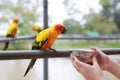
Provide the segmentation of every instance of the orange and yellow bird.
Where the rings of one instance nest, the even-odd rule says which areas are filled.
[[[44,29],[42,27],[36,24],[35,23],[32,27],[33,30],[38,32],[38,33],[42,31]]]
[[[40,32],[36,37],[36,38],[33,42],[32,46],[32,50],[55,50],[51,48],[55,40],[58,36],[58,35],[63,34],[67,33],[66,32],[66,26],[63,24],[56,24],[51,26],[47,29],[45,29]],[[36,61],[36,59],[32,59],[30,62],[28,67],[24,75],[25,76],[28,72],[31,68],[32,70],[32,68],[34,65]]]
[[[15,17],[16,18],[13,18],[11,23],[6,33],[6,37],[14,38],[15,37],[17,33],[18,27],[19,18]],[[5,42],[5,46],[3,50],[6,50],[8,48],[9,44],[9,42]]]

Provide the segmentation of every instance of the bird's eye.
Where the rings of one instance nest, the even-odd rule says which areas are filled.
[[[60,26],[59,28],[60,30],[64,30],[64,27]]]
[[[60,31],[62,28],[62,26],[59,26]]]

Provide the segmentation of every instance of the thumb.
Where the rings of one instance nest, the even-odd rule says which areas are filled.
[[[94,57],[93,55],[93,65],[99,66],[98,62],[95,55]]]

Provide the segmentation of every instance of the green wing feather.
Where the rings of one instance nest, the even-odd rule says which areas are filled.
[[[49,32],[47,28],[46,30],[41,31],[37,36],[32,45],[32,49],[33,51],[35,46],[37,49],[37,50],[42,48],[42,47],[47,41],[49,36]]]
[[[45,43],[46,43],[48,39],[47,40],[47,37],[45,41],[44,41],[37,42],[35,39],[32,45],[32,50],[40,50]]]

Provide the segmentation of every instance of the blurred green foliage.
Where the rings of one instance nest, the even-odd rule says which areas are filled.
[[[100,14],[91,13],[89,14],[84,16],[84,18],[86,21],[85,26],[87,30],[93,30],[98,32],[102,35],[107,35],[105,34],[109,35],[116,34],[118,31],[117,25],[112,21],[110,20],[105,16]]]
[[[120,5],[120,0],[100,0],[100,4],[102,5],[103,9],[102,8],[101,13],[107,17],[109,19],[113,20],[116,24],[120,32],[120,8],[119,3]]]
[[[80,40],[76,41],[78,40],[70,40],[66,41],[57,41],[53,46],[54,48],[59,49],[76,49],[85,48],[89,48],[90,46],[94,46],[102,48],[119,48],[120,46],[120,41],[119,40],[117,41],[108,41],[100,40],[102,41],[93,40],[89,41],[91,40],[78,41]]]
[[[63,2],[64,8],[65,8],[67,13],[69,17],[69,18],[63,21],[64,24],[68,26],[68,34],[80,34],[85,35],[86,33],[86,31],[91,30],[99,32],[101,35],[105,35],[105,34],[109,35],[118,33],[119,31],[118,32],[120,25],[120,17],[119,19],[120,13],[119,15],[120,9],[118,5],[120,1],[118,0],[112,1],[114,0],[100,0],[100,4],[101,4],[103,8],[101,12],[102,13],[97,13],[91,12],[83,17],[83,21],[85,21],[85,24],[81,23],[81,22],[76,20],[76,15],[80,15],[80,11],[78,7],[78,4],[76,3],[72,0],[65,0]],[[18,35],[27,35],[34,34],[34,33],[31,28],[31,26],[37,22],[41,22],[42,10],[43,7],[42,0],[14,0],[16,1],[11,0],[7,0],[3,1],[3,0],[0,3],[0,22],[7,24],[9,23],[12,18],[17,16],[18,17],[20,18],[19,27],[19,31]]]
[[[108,41],[104,40],[106,41],[102,40],[100,41],[98,40],[90,40],[92,41],[88,40],[81,41],[77,40],[63,40],[65,41],[61,40],[63,41],[57,40],[53,46],[53,48],[58,49],[76,49],[85,48],[89,48],[90,46],[94,46],[102,48],[119,48],[120,46],[120,41],[118,40],[114,41],[116,40],[109,41],[111,40]],[[8,50],[30,50],[31,48],[32,41],[28,40],[30,41],[27,40],[25,41],[18,41],[14,42],[17,43],[15,45],[11,42],[9,46]],[[4,46],[4,43],[0,43],[1,47],[0,45],[0,50],[2,50]]]
[[[84,24],[79,21],[75,21],[77,20],[73,19],[77,17],[75,16],[76,14],[80,15],[80,11],[79,8],[78,8],[76,3],[72,0],[64,0],[64,2],[63,3],[68,15],[70,18],[71,19],[67,19],[62,22],[68,26],[68,32],[69,30],[68,34],[79,34],[86,35],[86,31],[90,30],[91,31],[95,31],[99,33],[101,35],[108,35],[117,34],[119,33],[120,25],[120,18],[119,18],[120,16],[119,11],[120,13],[120,9],[118,5],[120,1],[118,0],[100,0],[100,4],[104,7],[103,8],[99,13],[95,13],[94,10],[90,9],[88,14],[87,14],[83,16],[83,21],[85,22]],[[71,26],[75,25],[74,26],[74,27]]]
[[[82,25],[77,21],[73,19],[67,19],[63,21],[63,25],[64,23],[67,27],[67,34],[81,34],[83,30]]]
[[[43,6],[40,5],[42,5],[41,0],[33,0],[35,1],[29,0],[14,0],[16,1],[10,0],[4,0],[6,1],[1,1],[0,4],[0,16],[1,14],[0,19],[0,21],[3,23],[8,24],[11,20],[13,17],[17,17],[20,18],[19,27],[19,32],[18,34],[20,35],[33,34],[31,27],[31,26],[37,22],[40,22],[40,16],[43,14],[39,14],[42,12],[38,11],[38,9]]]
[[[63,4],[68,16],[71,18],[75,18],[74,15],[79,14],[80,14],[80,11],[78,5],[80,4],[77,4],[73,1],[75,0],[64,0],[63,3]]]
[[[117,26],[114,21],[113,21],[109,19],[105,16],[99,13],[100,14],[97,14],[93,12],[92,12],[88,14],[83,17],[84,22],[85,21],[84,25],[83,25],[78,21],[75,20],[71,18],[72,19],[67,19],[63,21],[63,25],[64,23],[67,27],[67,33],[70,34],[80,34],[85,35],[88,30],[92,31],[96,31],[97,32],[101,35],[108,35],[117,34],[119,31]]]
[[[23,40],[25,41],[19,40],[21,41],[15,41],[15,43],[11,42],[10,43],[8,49],[9,50],[29,50],[31,46],[26,44],[29,44],[27,43],[31,41],[29,41]],[[4,47],[5,43],[0,43],[1,47],[0,45],[0,49],[1,51]],[[31,44],[31,43],[30,42],[30,44]]]

